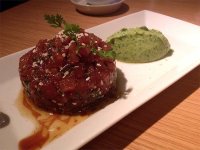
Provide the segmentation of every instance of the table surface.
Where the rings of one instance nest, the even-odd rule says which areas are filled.
[[[200,149],[200,70],[200,66],[198,66],[171,86],[142,106],[130,114],[81,148],[82,149],[164,149]],[[101,16],[90,16],[82,14],[76,11],[74,7],[69,0],[31,0],[0,13],[0,57],[16,52],[35,45],[39,39],[53,37],[59,30],[49,27],[43,19],[43,14],[53,14],[58,13],[62,14],[67,21],[78,24],[84,28],[89,28],[108,21],[145,9],[157,12],[199,25],[200,25],[200,0],[129,0],[125,0],[120,10],[109,15]]]

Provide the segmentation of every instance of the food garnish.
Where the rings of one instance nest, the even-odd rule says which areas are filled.
[[[74,40],[76,40],[76,33],[80,32],[82,30],[79,26],[79,25],[67,23],[63,18],[61,15],[57,14],[55,15],[44,15],[44,18],[52,27],[57,28],[61,28],[63,29],[63,33],[68,36],[69,36]],[[93,49],[93,52],[96,53],[102,57],[115,59],[116,53],[115,55],[115,51],[112,50],[112,48],[108,51],[97,51],[97,49]]]

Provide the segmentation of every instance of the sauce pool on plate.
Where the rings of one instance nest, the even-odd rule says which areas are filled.
[[[10,121],[10,119],[8,115],[2,112],[0,112],[0,129],[5,127],[9,125]]]
[[[87,118],[88,118],[89,115],[76,116],[58,115],[46,112],[41,110],[42,109],[37,108],[32,104],[30,100],[29,101],[22,90],[17,101],[17,105],[21,114],[26,117],[30,118],[35,122],[36,126],[35,130],[32,133],[32,134],[25,138],[20,141],[19,145],[19,149],[22,150],[30,150],[39,149],[56,138],[60,136],[68,130],[70,129]]]

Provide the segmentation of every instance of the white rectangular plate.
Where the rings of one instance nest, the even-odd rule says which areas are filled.
[[[68,131],[62,136],[51,143],[42,148],[45,150],[70,149],[77,149],[118,121],[131,112],[146,102],[172,84],[191,70],[200,64],[200,27],[180,20],[146,10],[126,16],[89,29],[86,31],[94,33],[105,40],[109,36],[115,32],[125,27],[132,27],[145,26],[159,30],[167,37],[171,45],[171,47],[174,51],[173,55],[164,59],[155,62],[142,64],[130,64],[117,62],[117,66],[124,74],[127,81],[126,88],[132,88],[133,90],[128,94],[126,99],[119,100],[111,104],[97,112],[84,121],[79,124]],[[19,59],[26,51],[30,50],[30,48],[20,52],[4,57],[0,59],[0,110],[9,115],[11,119],[10,125],[6,128],[0,129],[0,150],[12,150],[17,149],[19,140],[31,133],[34,126],[30,120],[21,116],[15,104],[17,98],[21,87],[18,72],[18,63]]]

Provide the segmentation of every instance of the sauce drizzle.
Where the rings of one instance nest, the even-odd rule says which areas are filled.
[[[10,119],[8,115],[2,112],[0,112],[0,128],[3,128],[7,126],[8,124],[9,126],[10,120]]]
[[[65,132],[73,127],[77,124],[84,120],[88,117],[88,115],[80,116],[75,116],[59,115],[46,112],[45,112],[38,108],[33,105],[29,99],[25,96],[24,92],[21,92],[18,104],[19,109],[21,113],[27,117],[31,117],[36,124],[36,128],[35,129],[31,135],[23,139],[19,142],[19,149],[22,150],[33,150],[40,149],[46,144],[50,142],[54,139],[60,136]]]

